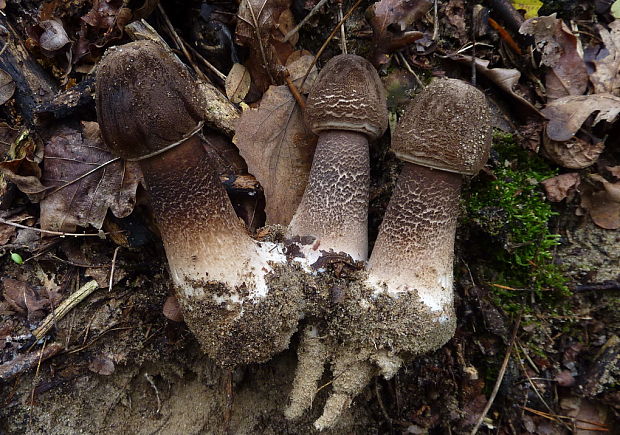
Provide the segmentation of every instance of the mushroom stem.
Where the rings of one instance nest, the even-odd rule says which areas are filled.
[[[198,289],[190,282],[200,280],[216,281],[227,284],[233,288],[245,284],[249,287],[247,271],[260,264],[257,272],[262,273],[261,269],[267,261],[260,259],[256,244],[250,237],[235,213],[217,174],[217,171],[198,137],[194,136],[171,150],[140,162],[168,259],[173,280],[189,296],[197,296]],[[259,287],[264,287],[264,282],[254,282]],[[254,289],[260,293],[265,289]]]
[[[350,255],[355,260],[367,260],[367,218],[369,194],[369,168],[368,141],[366,135],[352,131],[338,130],[325,130],[320,133],[307,186],[299,206],[289,226],[288,236],[311,236],[316,239],[311,249],[318,252],[325,251],[343,252]]]
[[[433,311],[447,309],[451,310],[453,273],[454,242],[459,208],[460,189],[462,182],[462,175],[429,168],[411,163],[405,162],[394,192],[387,209],[368,266],[369,281],[374,288],[380,288],[384,282],[387,286],[387,294],[397,297],[399,293],[417,291],[419,298]]]

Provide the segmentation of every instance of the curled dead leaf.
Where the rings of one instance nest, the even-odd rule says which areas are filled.
[[[521,74],[518,70],[514,69],[500,68],[489,68],[489,61],[484,59],[475,58],[476,70],[489,79],[501,89],[509,94],[534,114],[542,118],[543,116],[535,106],[523,97],[516,93],[514,89],[519,81]],[[448,55],[449,59],[453,60],[462,64],[470,65],[475,60],[470,56],[456,54],[454,55]]]
[[[3,297],[9,305],[19,313],[27,315],[29,320],[39,319],[43,317],[45,309],[50,309],[58,304],[61,298],[57,292],[53,291],[45,291],[41,288],[35,289],[25,282],[6,277],[1,280],[3,288]]]
[[[59,20],[52,19],[40,22],[39,26],[44,30],[39,39],[39,45],[45,50],[52,52],[59,50],[69,43],[71,42],[62,24]]]
[[[24,156],[23,158],[0,162],[0,171],[6,178],[17,186],[19,190],[28,195],[29,199],[34,202],[39,202],[45,194],[46,188],[40,181],[41,171],[37,163]]]
[[[575,190],[580,185],[580,177],[578,173],[574,172],[559,175],[542,181],[541,183],[546,193],[548,199],[552,202],[560,202],[568,196],[570,192]]]
[[[266,199],[266,212],[268,224],[289,224],[304,192],[316,144],[316,137],[306,127],[301,112],[287,86],[271,86],[264,95],[259,108],[244,111],[237,125],[236,133],[233,141],[248,164],[249,172],[254,175],[263,187]]]
[[[375,65],[381,65],[387,63],[389,59],[389,54],[423,37],[423,33],[414,31],[405,31],[411,24],[420,19],[429,11],[432,6],[432,2],[428,0],[380,0],[369,7],[366,12],[366,17],[373,29],[373,37],[375,48],[372,60]]]
[[[591,143],[585,140],[575,136],[566,141],[555,141],[550,139],[545,135],[543,138],[543,150],[546,156],[559,165],[566,168],[575,169],[580,169],[588,167],[595,163],[603,151],[605,147],[603,142]]]
[[[231,102],[236,104],[242,102],[250,89],[251,81],[250,73],[246,67],[236,62],[232,67],[227,76],[225,82],[225,87],[226,95]]]
[[[560,98],[548,104],[541,112],[549,119],[549,123],[547,127],[547,136],[553,140],[558,141],[565,141],[570,139],[579,129],[585,120],[594,112],[598,112],[592,124],[595,125],[601,121],[613,122],[620,113],[620,98],[610,94],[592,94],[594,95],[571,96]]]

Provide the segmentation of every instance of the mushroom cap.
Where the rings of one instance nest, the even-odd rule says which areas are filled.
[[[385,90],[375,69],[368,61],[361,57],[354,55],[344,54],[332,58],[321,71],[307,99],[305,114],[306,123],[313,132],[317,134],[324,130],[342,130],[355,131],[365,134],[372,140],[381,136],[386,130],[388,123],[388,116]]]
[[[464,81],[453,79],[436,79],[410,102],[392,137],[392,150],[401,160],[436,169],[473,176],[483,167],[489,156],[492,136],[491,131],[490,115],[485,96],[481,91]]]
[[[104,141],[114,153],[124,158],[131,159],[139,158],[160,150],[181,139],[195,128],[205,113],[203,104],[198,97],[193,80],[184,65],[163,47],[153,41],[136,41],[108,50],[100,62],[96,74],[96,95],[97,115]]]

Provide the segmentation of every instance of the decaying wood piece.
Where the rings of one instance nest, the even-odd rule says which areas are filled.
[[[12,77],[16,85],[15,99],[21,113],[28,123],[33,123],[36,106],[51,99],[58,92],[58,87],[55,82],[32,57],[26,49],[21,38],[4,16],[0,16],[0,25],[4,26],[8,31],[6,38],[6,48],[0,57],[0,67]]]

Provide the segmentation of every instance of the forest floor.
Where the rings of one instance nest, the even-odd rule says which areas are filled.
[[[140,36],[130,27],[144,18],[201,80],[222,96],[220,110],[210,118],[222,179],[239,216],[258,234],[272,212],[269,200],[274,188],[253,171],[242,137],[250,137],[274,155],[277,151],[257,129],[291,136],[304,127],[276,119],[255,125],[239,116],[241,109],[269,110],[275,90],[305,89],[300,80],[316,55],[319,69],[343,47],[373,62],[387,90],[391,132],[406,103],[433,77],[452,77],[475,83],[487,96],[493,112],[494,146],[488,165],[464,189],[456,243],[455,290],[458,319],[456,335],[442,349],[409,362],[391,379],[376,378],[353,402],[332,433],[464,433],[519,434],[620,433],[620,121],[620,24],[609,1],[546,1],[540,10],[515,11],[510,1],[420,0],[343,1],[342,14],[350,12],[343,35],[337,30],[340,2],[327,2],[296,32],[290,32],[318,1],[245,0],[241,2],[81,0],[14,0],[0,5],[0,182],[0,433],[310,433],[329,392],[328,377],[306,416],[291,422],[282,415],[293,381],[299,337],[294,335],[290,348],[267,362],[224,371],[205,355],[177,312],[163,248],[138,171],[113,158],[99,137],[94,97],[94,69],[106,49]],[[370,238],[373,243],[400,169],[386,135],[371,146]],[[291,178],[291,162],[281,161],[276,169]],[[260,12],[257,20],[248,19],[248,3]]]

